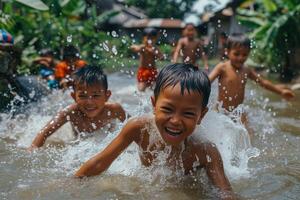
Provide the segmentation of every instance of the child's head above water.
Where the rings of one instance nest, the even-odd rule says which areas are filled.
[[[238,69],[242,67],[246,61],[248,57],[250,52],[251,44],[250,39],[245,36],[246,35],[240,34],[232,34],[234,35],[230,35],[227,40],[227,54],[229,61],[230,59],[231,64],[234,68]]]
[[[172,64],[163,68],[158,75],[154,92],[154,97],[151,98],[154,110],[154,116],[155,122],[160,134],[165,142],[170,145],[177,146],[181,144],[186,138],[194,132],[196,125],[200,123],[207,111],[207,105],[210,93],[210,82],[206,74],[196,67],[190,64]]]
[[[76,87],[79,85],[91,86],[95,85],[100,87],[104,90],[107,90],[108,88],[107,77],[104,73],[100,66],[93,66],[89,65],[85,67],[83,67],[75,71],[72,76],[73,82],[73,90],[76,90]]]
[[[156,39],[157,39],[158,33],[157,29],[153,28],[145,28],[143,31],[143,37],[144,43],[148,43],[152,44],[155,43]]]
[[[66,45],[63,49],[63,60],[72,61],[70,60],[79,59],[80,57],[79,51],[75,46],[71,45]]]
[[[204,108],[207,106],[209,98],[211,87],[210,82],[205,72],[204,72],[191,64],[177,63],[166,66],[162,69],[159,74],[157,78],[156,83],[154,90],[154,96],[156,100],[160,94],[165,88],[170,86],[173,87],[179,83],[181,87],[181,94],[183,95],[186,89],[189,92],[197,92],[203,97],[202,102],[202,107]]]
[[[251,46],[251,42],[249,38],[243,34],[240,34],[236,33],[231,35],[227,38],[227,46],[228,50],[230,50],[234,48],[242,48],[240,47],[250,50]]]
[[[187,23],[184,28],[183,32],[183,36],[185,36],[189,38],[193,38],[196,37],[197,33],[196,29],[193,23]]]
[[[73,88],[74,92],[71,93],[71,95],[79,107],[80,110],[88,117],[92,118],[97,116],[103,109],[105,105],[111,94],[111,90],[108,90],[107,78],[100,67],[96,66],[88,66],[81,68],[74,72],[72,76],[73,82]]]

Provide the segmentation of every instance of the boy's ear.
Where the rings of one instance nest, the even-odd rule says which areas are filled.
[[[110,98],[111,94],[111,91],[110,90],[106,90],[106,101]]]
[[[70,93],[70,94],[74,101],[76,101],[76,96],[74,91]]]
[[[154,96],[151,96],[151,102],[153,107],[155,107],[156,103],[155,98]]]
[[[203,108],[200,116],[197,123],[199,125],[207,112],[208,112],[208,107],[204,107],[206,108]]]

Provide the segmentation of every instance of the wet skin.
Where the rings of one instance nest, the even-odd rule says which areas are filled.
[[[148,67],[152,68],[156,67],[156,62],[158,59],[161,60],[165,57],[163,55],[161,52],[158,47],[155,46],[156,38],[157,37],[151,37],[145,36],[143,39],[143,44],[139,45],[133,45],[130,47],[132,51],[138,53],[140,56],[140,62],[139,67]],[[138,82],[138,87],[139,91],[143,91],[147,88],[145,87],[151,87],[153,84],[154,83]]]
[[[152,97],[154,116],[147,115],[129,120],[120,133],[103,151],[97,154],[81,166],[74,176],[78,177],[91,176],[97,175],[105,171],[118,156],[134,141],[139,146],[141,163],[146,166],[152,165],[157,156],[167,148],[171,149],[166,161],[166,165],[173,169],[180,167],[180,163],[183,163],[184,171],[188,174],[199,168],[205,168],[208,176],[214,185],[224,192],[229,193],[228,199],[233,198],[230,184],[224,173],[224,171],[221,157],[215,145],[201,142],[191,136],[195,129],[196,125],[200,124],[201,120],[207,112],[207,108],[202,108],[202,96],[197,92],[191,91],[189,94],[186,89],[183,96],[181,90],[179,83],[174,87],[170,86],[161,91],[157,99]],[[153,121],[157,128],[157,133],[150,132],[146,127],[153,126]],[[199,161],[201,164],[195,166],[194,164]],[[157,134],[158,137],[153,137],[153,134]],[[211,159],[207,161],[207,155]]]
[[[197,59],[201,57],[202,57],[204,64],[205,69],[207,70],[208,68],[208,62],[203,50],[202,43],[199,39],[195,38],[196,33],[196,29],[192,26],[190,25],[185,28],[184,33],[184,37],[180,39],[179,40],[175,50],[172,62],[175,63],[177,62],[180,52],[182,52],[182,58],[184,63],[189,63],[194,65],[197,66]]]
[[[222,105],[227,111],[231,111],[235,109],[238,105],[242,104],[244,100],[245,90],[245,86],[248,78],[254,81],[263,87],[282,96],[282,97],[286,99],[290,99],[294,97],[294,95],[290,90],[278,87],[267,80],[263,78],[253,70],[244,65],[244,64],[248,57],[250,50],[244,47],[236,47],[228,50],[228,61],[219,63],[212,71],[209,75],[209,78],[212,83],[218,77],[219,84],[218,88],[219,90],[218,101],[223,103]]]
[[[125,120],[125,112],[119,104],[115,103],[111,103],[107,102],[111,94],[110,90],[106,90],[98,85],[92,85],[90,86],[79,84],[75,87],[75,92],[71,93],[71,95],[76,102],[58,113],[38,134],[32,143],[30,149],[43,146],[47,138],[51,135],[64,124],[70,120],[72,126],[76,133],[85,132],[93,132],[108,124],[114,119]]]

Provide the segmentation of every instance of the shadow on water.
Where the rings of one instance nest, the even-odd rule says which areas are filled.
[[[80,180],[73,178],[74,171],[85,161],[93,155],[103,149],[118,133],[123,124],[118,125],[114,131],[101,130],[96,132],[93,137],[74,139],[70,124],[66,124],[55,134],[48,139],[46,147],[29,154],[24,148],[29,146],[32,140],[37,133],[56,112],[72,102],[68,92],[55,91],[49,95],[44,97],[38,102],[33,102],[26,107],[26,112],[12,117],[8,114],[0,113],[1,118],[0,125],[0,193],[1,199],[154,199],[215,199],[214,191],[210,186],[204,171],[200,171],[195,176],[169,175],[167,169],[148,169],[141,166],[138,157],[137,147],[133,144],[119,157],[103,175],[91,178]],[[282,101],[279,97],[250,84],[247,89],[245,107],[249,115],[250,123],[255,133],[251,146],[246,129],[240,124],[236,124],[227,116],[216,112],[211,109],[195,133],[196,136],[204,140],[211,140],[216,144],[222,154],[225,170],[232,183],[233,189],[241,199],[297,199],[300,192],[300,175],[299,146],[300,142],[299,93],[296,100],[291,102]],[[110,100],[119,102],[130,115],[135,116],[145,113],[151,113],[150,99],[151,91],[141,94],[136,91],[134,76],[117,73],[109,76],[109,86],[113,94]],[[214,83],[210,102],[215,102],[217,89]]]

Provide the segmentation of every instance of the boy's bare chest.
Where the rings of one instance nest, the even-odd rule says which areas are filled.
[[[245,87],[246,81],[247,83],[248,75],[245,70],[238,71],[229,69],[231,70],[226,70],[222,76],[220,77],[220,81],[223,86],[238,87]]]
[[[112,121],[108,118],[104,119],[95,119],[91,120],[86,118],[87,117],[80,116],[75,119],[72,120],[72,124],[75,130],[79,132],[93,132],[102,128],[109,126],[110,121]]]
[[[199,166],[200,168],[200,162],[199,162],[194,154],[188,150],[185,151],[180,154],[176,155],[172,154],[171,150],[168,150],[164,143],[156,143],[149,145],[145,146],[141,145],[140,147],[142,150],[140,156],[142,163],[146,166],[160,164],[164,165],[173,170],[177,170],[179,169],[183,170],[186,174],[190,173],[191,171],[195,171]]]
[[[195,41],[188,41],[184,43],[183,47],[183,51],[185,52],[189,52],[193,53],[200,52],[199,43]]]

